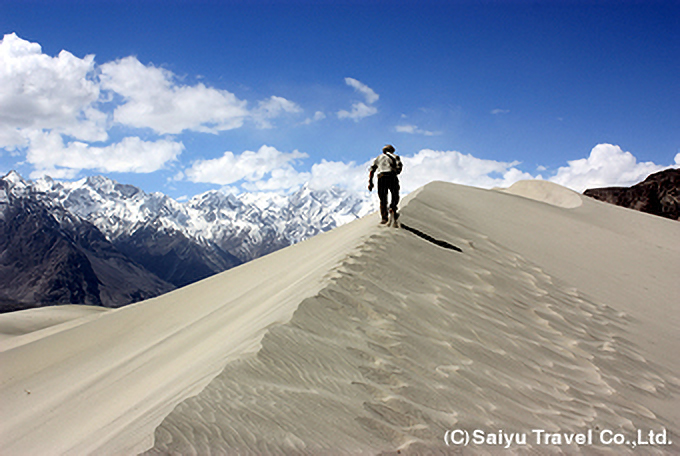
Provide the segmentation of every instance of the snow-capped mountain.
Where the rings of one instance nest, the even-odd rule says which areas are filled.
[[[235,195],[212,191],[201,194],[182,204],[161,193],[147,193],[136,187],[119,183],[100,175],[73,182],[57,181],[47,177],[34,181],[26,181],[13,171],[2,179],[0,187],[0,221],[12,201],[20,199],[41,205],[58,226],[70,219],[90,226],[120,254],[150,273],[162,283],[183,286],[305,239],[368,214],[374,210],[375,203],[368,198],[340,189],[314,190],[306,186],[291,195],[252,193]],[[0,258],[7,258],[6,252],[0,251]]]
[[[16,173],[11,173],[0,181],[0,311],[4,312],[46,305],[72,303],[116,307],[162,294],[174,288],[172,284],[162,280],[122,253],[91,223],[65,210],[62,206],[47,199]]]
[[[178,233],[198,244],[205,246],[213,245],[245,262],[366,215],[375,209],[372,201],[340,188],[313,190],[306,186],[290,196],[264,193],[246,193],[238,196],[217,191],[210,191],[196,196],[185,203],[178,202],[161,193],[146,193],[134,186],[121,184],[102,176],[94,176],[74,182],[60,182],[44,177],[33,184],[36,189],[71,212],[94,224],[114,243],[132,236],[141,229],[170,233]]]

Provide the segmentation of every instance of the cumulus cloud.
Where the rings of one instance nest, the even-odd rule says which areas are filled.
[[[182,143],[165,140],[160,140],[152,142],[142,140],[136,137],[128,137],[117,143],[103,147],[94,147],[79,141],[74,141],[65,145],[62,136],[55,132],[37,132],[30,135],[30,146],[27,153],[27,161],[37,168],[30,177],[38,177],[48,174],[56,178],[74,178],[82,169],[95,170],[101,172],[123,172],[146,173],[157,171],[165,167],[167,163],[176,160],[184,148]]]
[[[159,136],[181,134],[187,132],[217,133],[238,128],[249,122],[260,128],[271,128],[274,118],[303,111],[299,105],[282,97],[272,96],[249,108],[248,102],[225,90],[221,90],[201,84],[185,85],[171,71],[141,62],[135,57],[128,57],[97,66],[93,55],[79,58],[64,50],[54,57],[44,54],[40,45],[22,39],[13,33],[4,36],[0,42],[0,148],[16,156],[26,153],[26,162],[34,166],[36,174],[49,171],[55,177],[75,176],[80,170],[119,171],[144,173],[156,171],[178,156],[184,148],[182,144],[170,139],[143,141],[136,136],[103,146],[95,144],[110,141],[108,131],[115,124],[136,128],[149,129]],[[313,119],[321,118],[318,112]]]
[[[402,190],[406,193],[414,190],[434,180],[439,180],[486,188],[499,187],[507,187],[520,180],[536,178],[516,168],[517,162],[510,163],[481,159],[455,151],[436,151],[428,149],[424,149],[413,155],[400,156],[405,167],[401,177]],[[362,163],[330,161],[323,160],[311,167],[311,175],[308,182],[312,188],[326,188],[334,186],[340,186],[356,192],[362,192],[366,191],[368,173],[372,160]]]
[[[134,57],[127,57],[116,61],[101,65],[101,84],[103,89],[108,90],[122,97],[124,103],[114,109],[114,120],[121,124],[139,128],[150,128],[159,134],[177,134],[187,131],[210,133],[217,133],[242,127],[247,120],[253,120],[259,128],[272,128],[271,120],[287,113],[299,113],[303,110],[295,103],[282,97],[274,96],[259,102],[256,108],[248,110],[247,101],[238,99],[235,95],[225,90],[208,87],[201,83],[192,86],[179,84],[175,75],[168,70],[151,65],[144,65]]]
[[[227,151],[220,158],[195,161],[191,167],[178,175],[177,179],[186,179],[193,182],[209,183],[224,186],[238,187],[245,191],[276,191],[287,192],[296,189],[305,184],[309,184],[313,189],[321,189],[339,186],[358,192],[364,191],[368,172],[368,163],[359,165],[353,162],[334,162],[323,160],[319,163],[314,164],[309,172],[296,170],[295,166],[300,159],[309,157],[305,153],[295,150],[289,153],[279,151],[273,147],[264,145],[257,151],[245,151],[238,155]]]
[[[286,192],[290,190],[298,188],[308,181],[310,177],[310,173],[299,172],[290,165],[284,165],[283,167],[272,170],[267,178],[250,182],[246,180],[241,186],[244,190],[252,192],[269,191],[277,192],[280,191]]]
[[[292,191],[306,183],[312,188],[319,189],[341,186],[357,193],[366,192],[368,172],[373,159],[363,163],[322,160],[312,165],[309,172],[297,170],[298,160],[308,155],[297,151],[285,153],[269,146],[262,146],[257,152],[247,151],[239,155],[227,151],[221,158],[196,161],[182,176],[192,181],[234,186],[246,191]],[[506,162],[479,158],[453,150],[446,151],[423,149],[414,154],[400,155],[405,168],[401,176],[402,192],[407,193],[436,180],[483,188],[508,187],[520,180],[533,179],[546,179],[541,174],[535,175],[521,170],[518,162]],[[602,144],[595,147],[588,158],[569,162],[569,166],[560,168],[556,175],[547,179],[580,192],[586,188],[615,185],[631,185],[640,181],[649,174],[668,167],[647,163],[637,163],[634,156],[616,146]],[[680,153],[675,158],[676,166],[680,164]]]
[[[372,105],[379,99],[379,95],[375,93],[372,89],[359,81],[349,77],[345,79],[345,83],[355,89],[356,91],[364,96],[366,102],[357,101],[353,103],[351,111],[343,110],[338,111],[337,115],[339,119],[351,119],[357,122],[361,119],[375,114],[378,112],[377,108]]]
[[[295,161],[307,157],[305,153],[295,150],[289,153],[279,151],[273,147],[264,145],[257,151],[246,151],[238,155],[227,150],[220,158],[195,161],[190,168],[185,171],[186,177],[193,182],[209,183],[221,185],[230,185],[243,180],[246,188],[262,190],[269,190],[288,189],[302,184],[309,176],[305,174],[302,175],[295,170],[292,165]]]
[[[504,162],[492,160],[482,159],[456,151],[439,151],[424,149],[410,157],[401,157],[404,164],[403,179],[405,191],[411,191],[434,180],[438,180],[479,187],[485,188],[502,187],[507,187],[520,180],[535,178],[531,174],[523,172],[516,168],[519,162]]]
[[[114,109],[114,119],[117,123],[139,128],[150,128],[160,134],[178,134],[187,130],[212,133],[238,128],[242,126],[249,113],[246,107],[247,102],[240,100],[233,94],[227,91],[208,87],[201,83],[191,86],[178,84],[173,73],[165,69],[143,64],[134,57],[128,57],[101,65],[101,84],[103,89],[112,91],[123,97],[123,104]]]
[[[5,35],[0,43],[0,147],[8,148],[25,147],[27,143],[27,133],[47,128],[86,141],[102,141],[107,139],[106,126],[106,116],[95,107],[100,95],[100,90],[95,78],[94,56],[89,55],[81,59],[66,51],[61,51],[56,58],[43,54],[40,44],[25,41],[13,33]]]
[[[245,191],[291,191],[306,183],[316,190],[336,186],[343,187],[358,193],[366,192],[368,173],[372,159],[364,163],[333,161],[322,160],[312,165],[310,172],[298,171],[294,166],[299,158],[307,157],[306,154],[296,151],[289,153],[281,152],[271,146],[262,146],[257,152],[247,151],[239,155],[227,151],[221,158],[196,161],[183,175],[190,181],[225,185],[238,184]],[[481,159],[455,151],[437,151],[424,149],[414,155],[401,157],[404,164],[404,171],[402,175],[402,190],[407,193],[434,180],[439,180],[486,188],[497,187],[507,187],[520,180],[533,178],[535,177],[516,168],[517,162],[509,163]]]
[[[322,161],[313,165],[311,169],[311,177],[308,183],[311,188],[318,189],[326,188],[334,186],[340,186],[360,193],[366,189],[369,163],[362,164],[358,165],[354,162]]]
[[[560,167],[555,176],[549,179],[554,182],[580,192],[590,188],[614,186],[631,186],[641,181],[650,174],[668,167],[649,162],[640,163],[632,153],[623,151],[619,146],[610,144],[598,144],[591,151],[589,157],[577,160],[568,161],[568,166]],[[680,160],[680,154],[675,159],[677,165]]]
[[[485,188],[500,187],[507,187],[520,180],[536,178],[530,174],[523,172],[516,167],[517,162],[509,163],[482,159],[455,151],[436,151],[428,149],[423,149],[415,154],[400,156],[405,167],[400,179],[403,193],[408,193],[434,180],[438,180]],[[325,188],[333,186],[341,186],[357,192],[366,192],[368,173],[372,160],[359,164],[352,162],[332,162],[323,160],[319,163],[313,165],[311,171],[310,186],[314,188]]]

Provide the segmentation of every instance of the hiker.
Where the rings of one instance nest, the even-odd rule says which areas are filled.
[[[399,156],[395,154],[395,148],[391,145],[386,145],[382,150],[382,154],[375,159],[370,169],[368,190],[372,192],[373,186],[373,177],[377,170],[378,182],[378,194],[380,201],[381,224],[388,223],[388,192],[391,193],[391,201],[389,205],[389,210],[393,212],[395,220],[398,216],[397,207],[399,200],[399,192],[400,188],[398,176],[402,169],[402,164]]]

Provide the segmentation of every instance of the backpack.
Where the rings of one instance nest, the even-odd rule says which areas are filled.
[[[390,158],[392,166],[392,168],[397,175],[401,173],[403,167],[399,156],[396,155],[391,153],[387,153],[386,155]]]

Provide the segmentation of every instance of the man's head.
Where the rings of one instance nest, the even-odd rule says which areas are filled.
[[[383,147],[382,152],[385,153],[393,153],[395,152],[395,148],[391,145],[387,145]]]

